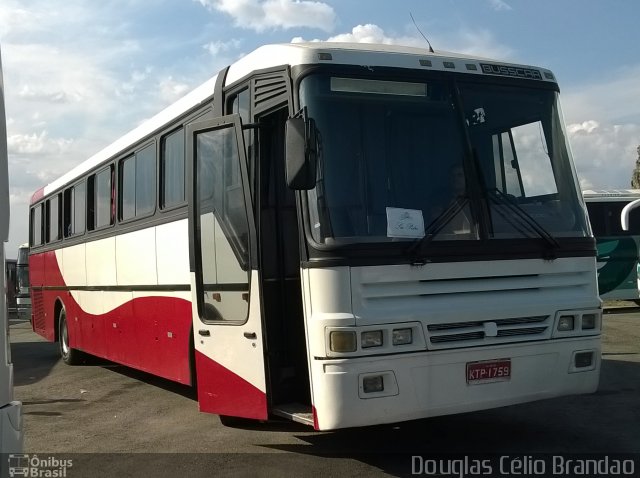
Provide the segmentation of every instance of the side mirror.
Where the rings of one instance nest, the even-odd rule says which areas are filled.
[[[286,182],[289,188],[296,190],[309,190],[315,188],[316,178],[317,146],[317,138],[314,120],[310,119],[306,120],[300,117],[289,118],[286,123],[286,172]]]
[[[635,209],[635,208],[640,206],[640,199],[633,201],[629,203],[622,209],[621,214],[621,226],[624,231],[629,231],[629,217],[631,210]]]

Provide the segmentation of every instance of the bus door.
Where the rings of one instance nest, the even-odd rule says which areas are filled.
[[[255,226],[249,191],[245,152],[240,118],[237,114],[192,124],[187,129],[188,176],[190,183],[189,220],[195,369],[200,410],[223,415],[259,419],[267,419],[267,403],[262,323],[260,309],[260,290],[257,269]]]

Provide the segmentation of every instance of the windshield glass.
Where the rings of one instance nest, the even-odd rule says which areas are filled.
[[[16,290],[21,293],[28,293],[29,285],[29,279],[28,256],[28,248],[22,247],[18,249],[17,268],[17,279]]]
[[[482,186],[489,196],[490,219],[489,236],[497,238],[514,238],[533,235],[531,231],[508,211],[516,209],[534,221],[553,237],[574,237],[587,235],[588,228],[582,203],[578,199],[578,189],[568,149],[556,91],[539,89],[481,85],[461,85],[461,93],[465,119],[472,148],[482,174]]]
[[[555,237],[579,237],[588,234],[584,210],[580,201],[554,91],[489,86],[481,83],[461,85],[459,97],[452,82],[433,80],[408,82],[334,77],[317,74],[303,78],[300,87],[300,101],[316,124],[318,141],[317,184],[307,195],[312,236],[317,243],[337,243],[415,241],[427,236],[430,241],[464,240],[471,241],[487,238],[540,238],[543,233]]]

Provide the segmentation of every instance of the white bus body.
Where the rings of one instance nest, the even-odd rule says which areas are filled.
[[[0,454],[21,452],[23,448],[22,403],[14,400],[13,391],[13,365],[11,361],[11,355],[9,335],[9,319],[7,311],[5,275],[3,272],[0,298],[0,327],[1,332],[0,373]],[[0,258],[2,262],[2,268],[4,272],[5,250],[4,244],[8,241],[9,223],[9,194],[6,121],[4,101],[4,88],[1,57],[0,58],[0,205],[0,240],[2,244],[0,251]],[[7,473],[8,462],[1,462],[0,472]]]
[[[75,363],[81,350],[184,383],[197,383],[200,410],[222,415],[260,419],[283,415],[323,430],[386,423],[489,408],[596,390],[599,378],[601,309],[596,287],[595,250],[564,132],[554,75],[547,70],[390,45],[310,43],[265,46],[246,56],[172,106],[33,195],[30,215],[30,267],[34,330],[59,344],[64,361]],[[527,151],[528,137],[545,143]],[[449,185],[454,170],[463,180]]]

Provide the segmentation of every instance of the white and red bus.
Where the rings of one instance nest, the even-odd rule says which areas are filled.
[[[85,352],[185,384],[197,384],[200,410],[228,416],[262,419],[282,415],[322,430],[385,423],[470,411],[596,390],[600,367],[601,304],[596,287],[595,243],[577,182],[558,101],[558,85],[553,74],[545,69],[387,45],[309,43],[264,46],[239,60],[187,96],[33,195],[30,211],[30,267],[34,331],[59,344],[64,362],[76,363]]]

